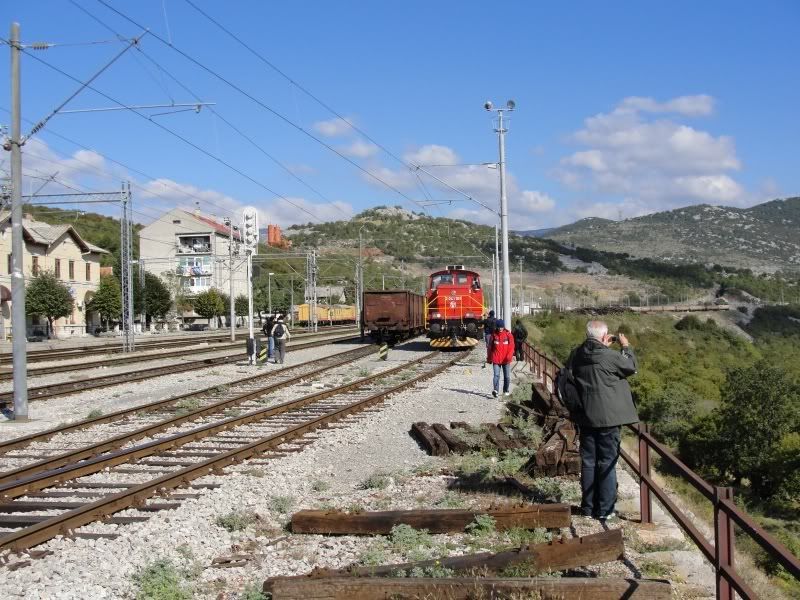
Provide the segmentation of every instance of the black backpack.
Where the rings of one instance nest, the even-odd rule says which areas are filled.
[[[283,324],[279,323],[278,322],[275,326],[273,333],[273,337],[278,338],[282,337],[284,334],[284,328]]]
[[[578,384],[571,369],[572,356],[570,356],[566,366],[562,367],[557,373],[555,381],[555,386],[558,396],[561,401],[569,411],[573,419],[576,420],[583,414],[584,410],[583,404]]]

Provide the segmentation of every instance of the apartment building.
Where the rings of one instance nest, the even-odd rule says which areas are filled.
[[[179,284],[184,293],[190,297],[213,288],[225,293],[229,293],[230,280],[233,276],[234,296],[248,293],[243,256],[235,257],[232,273],[229,262],[230,228],[216,219],[202,214],[198,211],[191,212],[181,209],[174,209],[140,230],[140,257],[144,260],[145,270],[162,277],[173,273],[179,280]],[[234,242],[239,241],[239,233],[234,231]],[[197,316],[188,312],[185,317]]]
[[[70,316],[57,320],[54,324],[54,336],[59,337],[82,336],[100,324],[99,315],[86,311],[86,305],[96,291],[100,280],[102,256],[110,253],[83,240],[71,225],[52,225],[37,220],[26,214],[23,220],[23,234],[24,246],[23,271],[27,282],[39,272],[48,271],[68,286],[74,300],[73,312]],[[0,286],[0,339],[5,339],[11,332],[11,273],[12,267],[10,214],[0,214]],[[45,332],[46,321],[44,317],[28,317],[28,336]]]

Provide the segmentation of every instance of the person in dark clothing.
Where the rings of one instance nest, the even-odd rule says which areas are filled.
[[[272,332],[275,322],[275,315],[269,315],[267,318],[262,330],[264,334],[267,338],[268,346],[268,352],[267,357],[268,359],[273,358],[275,345],[274,337],[272,336]]]
[[[271,337],[274,341],[275,347],[275,364],[283,364],[286,350],[286,345],[291,336],[288,328],[284,322],[282,315],[278,315],[274,325],[271,330]]]
[[[599,321],[590,321],[587,325],[587,340],[571,353],[566,366],[571,369],[580,395],[582,410],[576,418],[580,429],[581,477],[582,498],[581,511],[584,516],[594,517],[603,521],[614,516],[617,482],[615,469],[620,449],[620,431],[622,425],[635,423],[639,420],[627,379],[637,371],[637,361],[627,339],[623,334],[609,336],[607,324]],[[622,350],[617,351],[608,347],[618,342]]]
[[[514,345],[515,349],[515,357],[516,361],[523,361],[523,343],[527,340],[528,332],[524,326],[521,319],[515,319],[515,323],[512,331],[515,343]]]
[[[491,349],[490,345],[491,337],[495,332],[496,328],[497,319],[495,319],[495,312],[491,309],[488,314],[488,317],[483,320],[484,337],[487,353],[487,357],[485,362],[481,368],[485,368],[487,364],[491,364]]]

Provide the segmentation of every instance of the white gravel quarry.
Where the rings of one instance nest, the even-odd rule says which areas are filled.
[[[281,366],[272,364],[257,367],[249,366],[244,359],[239,363],[219,365],[138,382],[124,383],[124,375],[120,375],[122,384],[108,388],[102,388],[44,401],[30,401],[29,406],[29,422],[15,422],[0,415],[0,442],[84,419],[91,411],[100,411],[105,414],[118,410],[136,406],[216,385],[222,384],[254,374],[256,369],[275,369]],[[357,343],[347,344],[327,344],[322,342],[316,347],[287,352],[285,366],[313,360],[361,346]],[[53,379],[52,383],[67,381],[66,377],[75,377],[74,372],[47,376]],[[103,370],[104,374],[114,372],[110,370]],[[150,362],[147,366],[156,366]]]
[[[199,498],[184,501],[178,509],[156,513],[148,521],[117,528],[107,524],[91,524],[81,531],[119,532],[120,538],[95,540],[58,538],[36,548],[55,553],[15,571],[0,568],[0,586],[7,598],[132,598],[135,594],[134,575],[146,564],[163,557],[193,574],[188,584],[198,598],[217,598],[222,591],[230,595],[270,575],[303,573],[315,566],[343,566],[359,558],[372,542],[368,539],[297,536],[281,541],[288,533],[282,528],[288,518],[285,510],[326,506],[348,507],[354,503],[373,508],[392,506],[412,508],[446,494],[447,479],[439,476],[406,478],[398,475],[431,461],[407,433],[413,421],[446,422],[456,420],[477,423],[498,420],[504,402],[491,397],[491,371],[481,369],[482,347],[477,348],[467,359],[441,374],[391,398],[378,409],[343,425],[313,433],[316,440],[301,451],[279,459],[256,459],[227,470],[228,475],[204,477],[196,483],[219,483],[222,487],[204,492]],[[245,511],[255,519],[245,530],[230,532],[216,524],[219,517],[235,511]],[[239,553],[253,556],[243,568],[221,569],[211,567],[213,559]],[[359,489],[364,480],[376,472],[397,474],[385,489]],[[138,481],[142,476],[127,475],[124,481]],[[392,349],[389,360],[401,352]]]

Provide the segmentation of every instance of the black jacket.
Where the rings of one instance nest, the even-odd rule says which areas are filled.
[[[629,385],[626,379],[637,372],[637,362],[633,352],[629,347],[620,352],[610,349],[597,340],[587,339],[582,345],[574,350],[568,362],[577,383],[583,406],[583,413],[578,422],[593,427],[610,427],[634,423],[639,421]]]
[[[520,320],[519,320],[513,329],[513,335],[515,339],[516,346],[519,347],[521,343],[527,339],[529,333]]]
[[[484,331],[484,335],[489,335],[495,333],[496,329],[496,317],[488,317],[483,321]]]
[[[275,321],[274,317],[268,317],[262,329],[265,336],[271,336],[271,332],[274,325]]]

